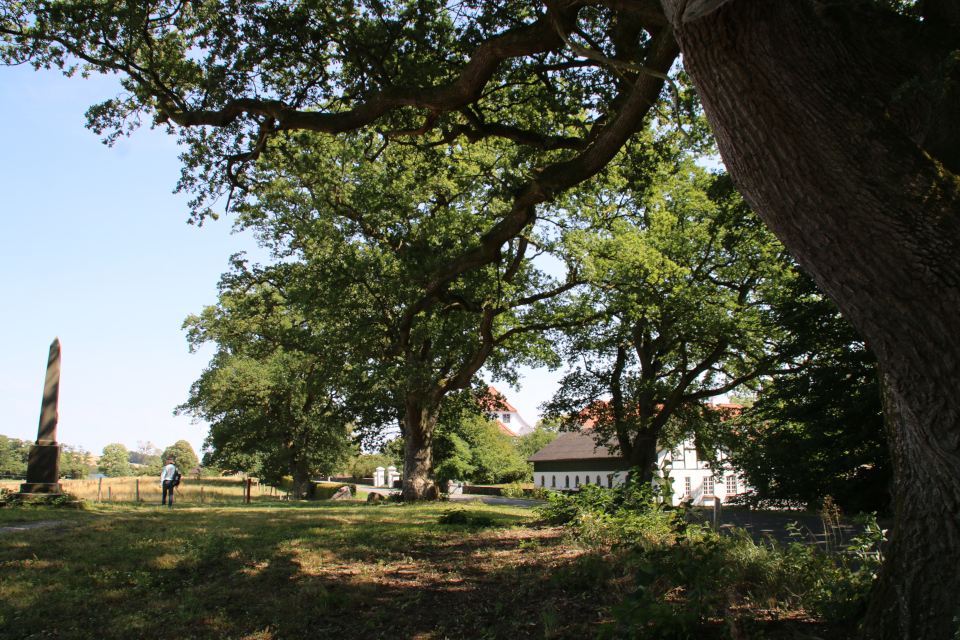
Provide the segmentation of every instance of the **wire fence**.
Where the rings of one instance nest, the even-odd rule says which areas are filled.
[[[100,503],[161,503],[162,493],[160,482],[155,478],[125,478],[61,479],[60,483],[64,491],[85,500]],[[211,478],[191,479],[183,478],[175,491],[174,502],[205,504],[246,502],[247,480],[235,478]],[[288,499],[288,494],[280,489],[253,481],[250,487],[250,499],[258,501]],[[16,478],[0,478],[0,487],[19,492],[19,483]]]

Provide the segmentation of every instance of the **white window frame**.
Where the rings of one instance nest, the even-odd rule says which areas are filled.
[[[737,476],[735,474],[731,474],[726,476],[725,481],[725,488],[727,495],[736,495],[738,492],[738,488],[739,484]]]

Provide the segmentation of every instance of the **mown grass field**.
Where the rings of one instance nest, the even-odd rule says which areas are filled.
[[[186,505],[167,510],[152,504],[102,504],[85,511],[33,507],[0,509],[0,527],[20,522],[69,520],[73,523],[0,534],[0,638],[372,638],[594,638],[607,606],[624,595],[617,585],[627,579],[611,574],[595,556],[564,541],[558,529],[533,526],[531,510],[470,504],[468,510],[492,516],[493,526],[481,528],[437,524],[438,518],[450,504],[415,505],[278,501],[266,499],[250,505]]]

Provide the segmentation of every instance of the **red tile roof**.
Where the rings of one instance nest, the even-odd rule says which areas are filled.
[[[591,429],[596,423],[596,416],[606,411],[610,401],[604,400],[592,402],[593,403],[579,412],[585,419],[580,428],[587,429]],[[704,406],[710,409],[728,411],[734,414],[739,414],[743,409],[743,405],[735,403],[719,403],[715,404],[707,403]],[[663,407],[658,405],[658,409]]]
[[[511,437],[519,437],[519,433],[515,431],[501,421],[502,420],[497,419],[496,422],[498,427],[501,432]]]
[[[496,390],[493,386],[488,386],[488,398],[481,398],[481,407],[486,411],[512,411],[516,413],[517,409],[511,405],[501,393]],[[490,397],[496,399],[491,401]]]

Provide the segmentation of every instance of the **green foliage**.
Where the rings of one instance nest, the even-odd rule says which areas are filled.
[[[167,460],[172,458],[174,463],[183,475],[189,474],[199,465],[199,461],[195,452],[189,442],[185,440],[179,440],[173,445],[164,450],[161,459],[162,464],[166,464]]]
[[[640,567],[635,577],[636,590],[610,610],[618,625],[609,627],[606,637],[634,638],[693,639],[701,622],[716,608],[722,596],[722,588],[729,579],[723,560],[720,539],[708,535],[691,539],[682,538],[672,546],[651,549],[641,555]],[[653,589],[660,576],[664,576],[673,584],[681,585],[684,598],[667,600],[662,589]]]
[[[357,497],[357,485],[352,483],[331,484],[323,483],[311,483],[311,490],[307,497],[317,500],[328,500],[333,497],[340,488],[345,487],[350,488],[352,497]],[[284,490],[293,491],[292,481],[286,482],[288,479],[284,479],[285,482],[283,486]]]
[[[547,501],[552,492],[544,487],[533,487],[535,488],[525,490],[525,497],[529,499],[540,501]]]
[[[555,440],[559,432],[558,425],[552,425],[546,424],[541,421],[532,432],[522,435],[515,440],[515,446],[520,456],[525,460],[554,440]]]
[[[743,530],[736,530],[733,536],[723,536],[692,525],[665,544],[645,546],[637,549],[635,583],[636,589],[610,611],[616,623],[606,625],[602,638],[700,638],[702,623],[709,618],[722,616],[730,601],[743,601],[761,607],[803,608],[838,626],[853,627],[863,618],[868,594],[880,569],[884,534],[872,517],[859,521],[865,532],[841,552],[823,553],[794,527],[795,540],[784,547],[773,542],[758,545]]]
[[[212,340],[232,348],[217,355],[183,411],[202,411],[203,395],[221,394],[217,388],[267,388],[268,369],[298,371],[285,379],[324,400],[319,406],[334,405],[357,430],[352,436],[368,448],[401,418],[409,443],[428,442],[449,395],[471,388],[480,367],[508,381],[515,376],[513,365],[556,360],[541,333],[568,320],[559,302],[577,282],[573,266],[561,279],[538,269],[532,258],[545,252],[561,259],[549,225],[532,219],[521,237],[503,237],[496,245],[500,260],[463,271],[437,291],[433,284],[463,252],[491,252],[493,248],[478,240],[496,229],[508,206],[499,190],[482,179],[502,172],[512,162],[524,162],[514,151],[492,140],[453,151],[392,145],[376,151],[376,163],[369,158],[378,140],[352,134],[336,141],[305,133],[277,142],[276,152],[257,169],[260,197],[241,206],[239,225],[252,229],[280,260],[263,268],[235,258],[232,271],[223,277],[219,304],[186,321],[193,345]],[[253,454],[250,448],[225,445],[241,428],[239,415],[213,412],[211,436],[221,442],[213,450]],[[249,369],[245,384],[214,382],[222,369],[237,377]],[[243,421],[261,409],[249,407]],[[478,474],[490,465],[477,461]]]
[[[0,435],[0,475],[23,476],[26,472],[29,453],[30,442],[25,441]]]
[[[509,498],[517,498],[521,499],[526,497],[525,490],[522,483],[518,482],[511,482],[502,487],[501,492],[501,496]]]
[[[889,513],[893,472],[882,410],[876,359],[846,320],[805,273],[785,285],[774,305],[775,318],[790,338],[780,346],[785,357],[799,364],[796,371],[765,384],[754,405],[735,420],[737,435],[720,439],[730,452],[733,465],[742,470],[755,492],[742,498],[756,504],[798,503],[814,510],[828,495],[848,513],[869,512]]]
[[[132,475],[133,470],[128,461],[128,452],[125,446],[119,443],[112,443],[104,447],[103,454],[100,458],[98,464],[98,468],[99,472],[108,477],[124,477]]]
[[[156,456],[149,459],[151,461],[146,465],[133,470],[134,475],[144,477],[151,477],[160,475],[165,464],[163,460],[160,456]],[[184,473],[183,469],[178,466],[181,470],[181,473]]]
[[[584,310],[558,304],[581,283],[579,259],[568,260],[558,241],[569,209],[565,190],[591,179],[640,128],[652,126],[663,140],[680,135],[695,146],[711,148],[695,95],[683,73],[676,75],[674,103],[658,108],[662,81],[645,82],[642,99],[633,99],[634,84],[600,62],[570,65],[552,22],[540,8],[486,4],[465,12],[453,6],[396,3],[320,8],[310,3],[235,2],[227,12],[204,4],[170,4],[165,0],[134,10],[33,2],[9,4],[0,15],[5,40],[0,55],[7,62],[122,75],[123,95],[90,108],[87,124],[111,141],[137,127],[148,112],[156,123],[179,124],[185,167],[179,188],[195,193],[193,221],[213,214],[207,207],[223,195],[240,228],[251,228],[277,261],[268,267],[248,266],[238,257],[221,290],[235,295],[269,285],[294,317],[280,331],[265,331],[255,322],[244,326],[255,337],[356,371],[344,394],[373,406],[359,425],[373,433],[401,418],[413,444],[429,441],[445,394],[468,387],[481,368],[507,381],[516,377],[515,364],[559,364],[541,332],[575,322]],[[616,56],[669,73],[676,51],[640,28],[637,41]],[[606,10],[578,11],[578,37],[605,37],[615,24]],[[671,133],[671,118],[644,115],[679,110],[686,109],[684,134]],[[536,266],[546,255],[567,263],[562,277]],[[223,452],[222,464],[252,462],[235,447]],[[432,104],[426,125],[419,105]],[[408,469],[429,480],[431,469]],[[483,45],[501,37],[514,45]],[[268,95],[264,108],[247,109]]]
[[[3,506],[23,508],[67,507],[73,510],[84,510],[88,508],[89,504],[77,496],[67,492],[37,496],[26,499],[13,490],[3,487],[0,491],[0,502]]]
[[[155,455],[149,455],[134,451],[130,451],[129,454],[129,461],[131,464],[144,465],[149,465],[154,464],[160,461],[161,457],[159,453]]]
[[[551,496],[556,494],[555,493],[543,487],[525,488],[523,483],[517,482],[513,482],[505,485],[501,490],[502,497],[543,501],[549,501]]]
[[[583,484],[577,492],[548,492],[549,504],[538,508],[537,513],[548,523],[569,525],[576,534],[587,543],[595,545],[644,542],[656,543],[668,536],[681,521],[683,512],[669,509],[659,499],[658,491],[643,479],[639,469],[634,469],[624,482],[611,489],[592,484]]]
[[[373,477],[375,472],[378,467],[382,467],[385,469],[390,466],[394,466],[398,468],[402,468],[402,460],[398,461],[392,456],[384,453],[377,454],[364,454],[352,457],[345,465],[343,470],[345,475],[355,478],[368,478]]]
[[[480,528],[493,526],[496,524],[496,520],[488,514],[478,513],[459,507],[447,509],[438,517],[438,523],[444,525],[466,526]]]
[[[579,193],[574,198],[580,206],[575,215],[587,218],[591,229],[571,232],[565,242],[568,250],[583,257],[591,288],[585,295],[603,312],[595,321],[566,328],[560,344],[571,369],[546,407],[548,416],[563,420],[564,429],[578,430],[589,419],[597,443],[611,446],[648,476],[658,447],[669,447],[697,432],[701,423],[710,422],[703,404],[712,397],[754,382],[777,367],[776,352],[770,348],[784,338],[780,329],[768,321],[769,300],[793,272],[781,245],[734,190],[730,176],[703,171],[677,149],[631,150],[636,165],[609,167],[607,191]]]
[[[211,478],[219,478],[222,474],[222,470],[215,465],[205,465],[200,468],[200,478],[206,479]]]
[[[438,426],[435,445],[436,471],[438,482],[453,480],[467,481],[477,484],[490,484],[513,481],[525,478],[527,474],[527,465],[515,448],[511,437],[501,432],[495,422],[481,415],[463,415],[460,419],[442,423]]]
[[[207,342],[216,342],[218,350],[199,380],[192,385],[190,399],[176,410],[211,423],[205,444],[204,465],[253,475],[272,482],[290,474],[304,489],[310,476],[317,473],[332,474],[343,464],[349,455],[349,425],[356,417],[342,403],[343,368],[306,351],[278,346],[275,340],[294,342],[293,338],[281,338],[293,330],[299,319],[283,305],[283,298],[275,288],[267,286],[238,292],[222,291],[218,306],[207,307],[201,315],[189,317],[185,323],[193,349]]]
[[[666,510],[648,485],[636,483],[636,469],[627,482],[612,490],[585,484],[580,491],[568,495],[553,493],[548,506],[538,509],[543,520],[567,526],[581,542],[598,550],[613,548],[635,569],[635,590],[610,610],[615,622],[606,626],[601,637],[686,639],[700,637],[705,620],[724,616],[730,601],[745,602],[763,608],[803,608],[839,625],[855,625],[863,617],[870,589],[883,562],[882,549],[885,534],[872,515],[858,521],[864,532],[845,549],[832,548],[825,554],[793,525],[794,540],[784,547],[771,540],[759,545],[743,530],[734,530],[733,535],[720,535],[707,528],[688,523],[682,510]],[[589,579],[602,574],[602,566],[583,566],[563,579]]]
[[[88,462],[89,460],[89,454],[82,447],[78,448],[67,445],[61,445],[60,452],[60,465],[59,472],[61,478],[80,479],[86,478],[89,472]]]

